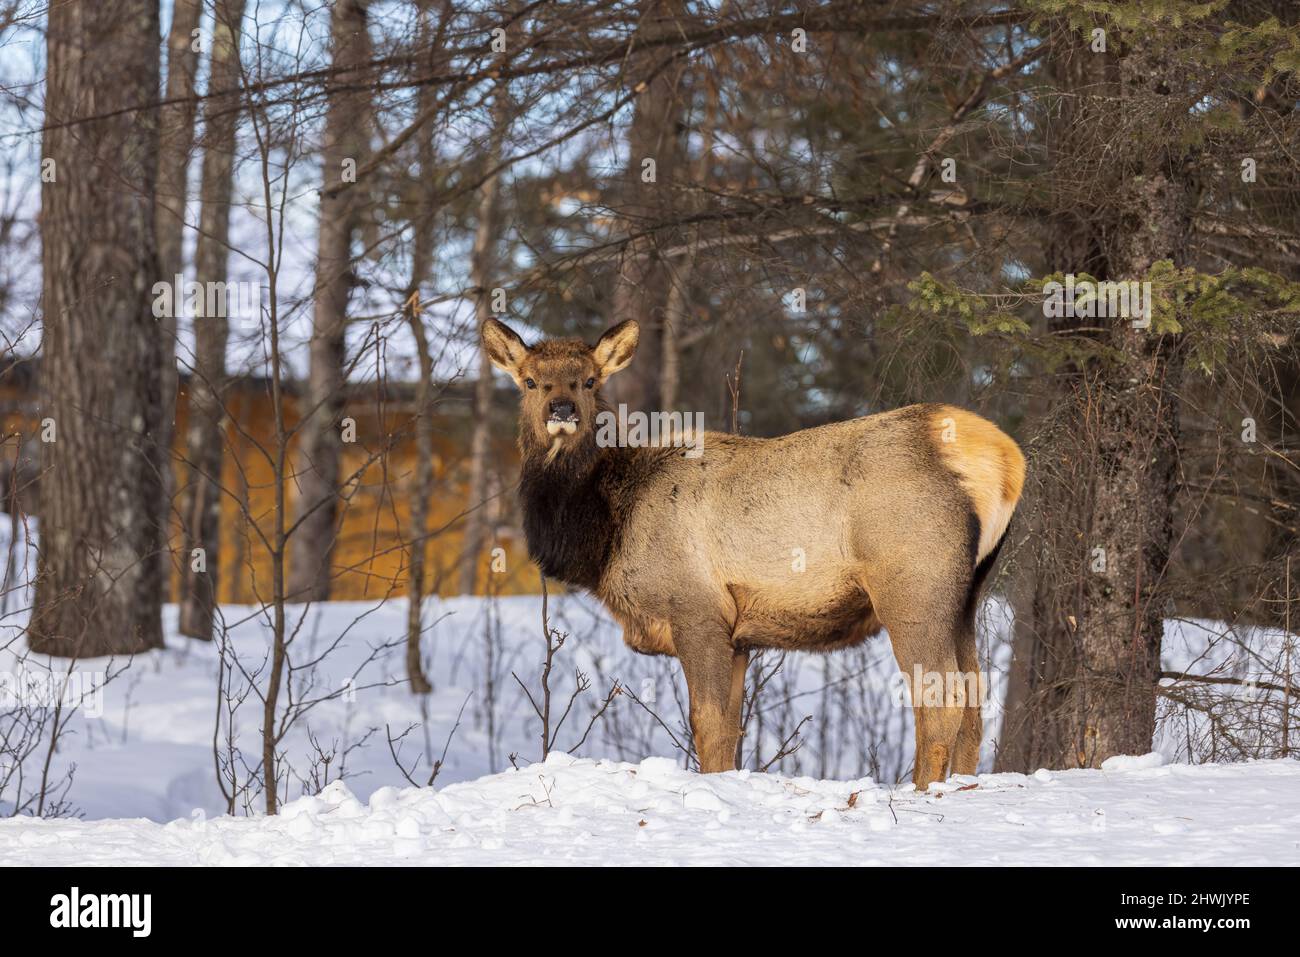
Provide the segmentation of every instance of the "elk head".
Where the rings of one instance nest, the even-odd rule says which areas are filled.
[[[490,318],[485,321],[482,332],[483,347],[492,363],[509,374],[521,391],[521,434],[526,446],[545,449],[549,460],[568,447],[576,447],[594,435],[596,414],[599,410],[599,389],[610,376],[626,367],[633,357],[639,338],[639,327],[635,321],[627,320],[607,330],[593,347],[578,339],[545,340],[530,347],[511,329],[500,321]]]

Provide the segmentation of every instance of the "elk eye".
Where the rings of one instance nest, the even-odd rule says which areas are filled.
[[[528,389],[536,389],[536,382],[531,378],[525,378],[525,384]]]
[[[592,377],[587,379],[583,386],[587,389],[592,389],[595,383],[595,379],[596,378]]]

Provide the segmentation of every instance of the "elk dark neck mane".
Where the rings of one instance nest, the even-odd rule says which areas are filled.
[[[521,431],[522,464],[519,493],[529,554],[546,577],[596,592],[604,571],[621,538],[622,529],[642,480],[656,467],[655,449],[598,448],[594,433],[589,427],[579,441],[548,460],[549,449],[525,429]]]

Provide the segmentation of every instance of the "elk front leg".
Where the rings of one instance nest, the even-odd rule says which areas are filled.
[[[724,628],[680,630],[674,626],[675,643],[686,681],[689,700],[689,716],[701,772],[706,773],[734,770],[737,744],[740,732],[738,700],[733,714],[732,695],[735,654],[731,644],[729,632]]]

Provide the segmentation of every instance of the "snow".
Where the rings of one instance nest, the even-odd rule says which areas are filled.
[[[675,661],[632,654],[598,605],[584,596],[556,594],[550,600],[551,624],[568,635],[552,677],[558,714],[583,672],[592,689],[578,698],[548,761],[539,765],[539,724],[515,675],[536,694],[544,650],[538,597],[427,599],[422,657],[435,691],[420,698],[404,686],[405,601],[395,599],[289,607],[294,663],[317,662],[292,678],[296,700],[320,699],[282,740],[281,814],[266,819],[254,797],[228,816],[214,773],[213,725],[217,710],[218,648],[177,636],[175,606],[165,608],[166,648],[128,660],[80,660],[71,674],[84,688],[125,665],[120,675],[83,700],[52,760],[52,780],[73,779],[55,818],[9,817],[16,790],[0,788],[0,864],[493,863],[970,864],[1293,864],[1300,861],[1300,761],[1252,761],[1249,753],[1230,754],[1238,763],[1188,765],[1188,749],[1201,733],[1195,712],[1160,730],[1152,754],[1111,758],[1100,770],[994,774],[951,780],[919,795],[905,783],[912,759],[911,714],[886,637],[832,656],[789,655],[770,682],[745,738],[747,767],[766,764],[807,714],[816,717],[799,732],[800,747],[766,769],[703,777],[691,771],[673,741],[685,739],[685,690]],[[1163,666],[1256,680],[1281,647],[1277,633],[1228,634],[1213,623],[1170,622]],[[1003,603],[992,599],[982,611],[981,654],[990,683],[982,771],[991,769],[1009,652],[1010,615]],[[0,610],[0,676],[66,674],[67,663],[23,653],[23,600]],[[261,608],[223,605],[231,651],[252,674],[265,666],[270,630]],[[248,766],[260,760],[261,703],[254,695],[236,713],[233,744]],[[395,747],[411,778],[422,784],[446,745],[445,762],[433,787],[414,788],[393,759],[386,738],[409,729]],[[624,695],[583,735],[615,680],[630,690],[654,715]],[[313,766],[314,742],[337,753],[326,773]],[[28,790],[45,756],[40,749],[28,758]],[[1246,695],[1239,705],[1248,718],[1259,701]]]
[[[351,682],[352,692],[318,704],[280,746],[293,772],[281,795],[290,800],[320,790],[310,774],[311,739],[340,750],[355,744],[344,769],[349,787],[364,801],[378,788],[408,784],[391,757],[385,735],[415,728],[398,746],[403,763],[422,784],[460,717],[437,784],[478,778],[540,757],[538,722],[512,673],[536,693],[544,653],[538,596],[512,596],[489,601],[479,598],[427,599],[423,659],[435,691],[422,701],[404,686],[405,601],[343,602],[289,608],[290,631],[302,620],[292,659],[300,663],[330,651],[300,683],[299,697],[327,694]],[[226,811],[214,774],[213,736],[218,666],[217,647],[176,635],[176,607],[163,609],[167,648],[127,660],[86,659],[73,672],[90,688],[98,676],[130,666],[87,700],[58,747],[52,778],[75,768],[68,798],[71,812],[87,818],[142,817],[158,822]],[[767,762],[805,715],[828,715],[826,741],[808,725],[799,751],[773,765],[772,771],[847,780],[865,776],[895,782],[909,774],[912,744],[911,716],[886,639],[834,656],[789,656],[766,692],[762,730],[752,721],[746,740]],[[583,595],[551,595],[551,624],[568,635],[552,677],[557,714],[574,690],[577,669],[588,675],[592,689],[577,700],[556,744],[561,751],[574,747],[613,681],[620,681],[663,720],[662,724],[627,697],[618,697],[578,751],[579,756],[639,761],[648,756],[673,754],[679,765],[685,760],[672,741],[685,739],[685,690],[676,661],[633,654],[597,604]],[[225,605],[233,651],[251,672],[264,664],[270,627],[254,607]],[[19,628],[8,619],[0,629],[0,675],[47,668],[48,659],[23,661]],[[236,743],[252,765],[260,759],[260,701],[249,699],[236,717]],[[989,708],[987,763],[991,763],[997,714]],[[13,795],[0,792],[0,817],[12,806]],[[488,675],[496,688],[489,702]],[[834,695],[821,691],[831,681]]]
[[[1157,752],[1152,752],[1145,755],[1138,756],[1118,755],[1109,758],[1103,761],[1101,766],[1102,770],[1110,771],[1139,770],[1149,768],[1157,768],[1166,764],[1164,756]]]
[[[17,819],[0,821],[0,865],[38,863],[52,865],[312,865],[375,864],[410,865],[981,865],[1282,865],[1300,862],[1300,760],[1278,760],[1229,765],[1156,765],[1146,758],[1119,762],[1117,769],[1073,770],[1044,775],[994,774],[958,779],[925,793],[863,780],[826,781],[745,771],[705,776],[683,770],[674,759],[653,756],[638,763],[582,759],[554,753],[546,762],[436,789],[382,787],[364,804],[340,781],[285,806],[279,817],[196,817],[163,824],[140,819],[91,821]]]

